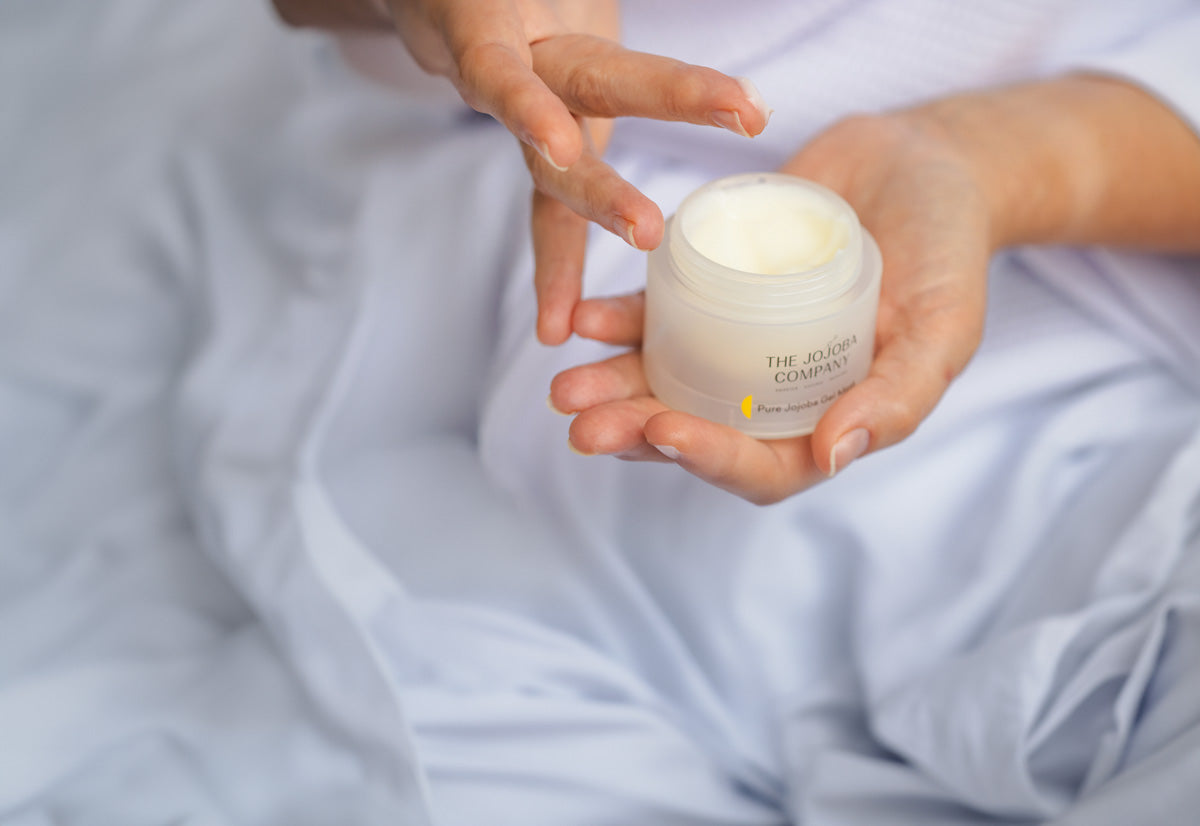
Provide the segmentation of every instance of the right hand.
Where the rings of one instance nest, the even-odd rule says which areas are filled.
[[[466,104],[499,120],[522,142],[535,187],[532,221],[539,338],[546,344],[559,344],[571,334],[571,317],[580,297],[587,221],[596,222],[639,250],[653,249],[661,242],[664,221],[657,206],[600,159],[611,130],[611,117],[636,116],[722,127],[748,137],[762,132],[770,114],[753,86],[710,69],[623,48],[618,42],[618,7],[615,0],[273,0],[285,20],[296,25],[393,27],[423,70],[449,78]]]

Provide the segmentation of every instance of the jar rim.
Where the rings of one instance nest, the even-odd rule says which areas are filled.
[[[862,265],[863,231],[854,211],[847,202],[830,189],[799,177],[783,173],[748,173],[718,179],[696,190],[683,200],[668,226],[668,244],[677,277],[696,294],[723,303],[744,308],[797,308],[836,301],[854,286]],[[828,207],[833,218],[844,223],[847,229],[846,242],[828,260],[817,266],[804,270],[774,274],[745,271],[719,263],[700,252],[687,236],[684,225],[689,207],[717,191],[762,185],[791,187],[819,197],[818,201]]]

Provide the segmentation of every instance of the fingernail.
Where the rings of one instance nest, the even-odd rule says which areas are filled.
[[[857,428],[842,435],[837,441],[830,452],[830,464],[829,476],[833,477],[837,472],[865,453],[871,436],[866,428]]]
[[[554,161],[549,152],[548,144],[544,142],[531,142],[531,144],[542,158],[552,167],[559,172],[566,172],[569,167],[561,166]]]
[[[628,244],[636,249],[640,249],[637,244],[634,235],[635,224],[618,215],[613,221],[612,226],[614,233],[626,240]]]
[[[568,437],[567,444],[569,449],[573,453],[580,456],[589,457],[594,455],[580,450],[574,446],[573,442]]]
[[[546,398],[547,407],[556,414],[564,416],[570,416],[568,412],[561,410],[555,406],[555,405],[550,394]]]
[[[769,120],[774,110],[769,107],[755,84],[748,77],[738,77],[736,79],[743,92],[750,101],[762,115],[765,122]]]
[[[654,447],[665,456],[673,461],[677,461],[681,456],[681,452],[673,446],[669,445],[651,445]]]
[[[717,126],[744,137],[750,137],[749,133],[744,129],[739,115],[736,111],[728,110],[717,110],[710,113],[710,120]]]

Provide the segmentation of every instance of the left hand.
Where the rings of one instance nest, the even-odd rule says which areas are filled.
[[[973,166],[948,133],[933,121],[909,115],[852,118],[835,125],[794,155],[780,170],[824,183],[847,199],[881,247],[884,263],[874,360],[868,377],[844,395],[824,414],[812,436],[761,442],[728,427],[667,408],[649,393],[637,348],[641,338],[643,295],[581,301],[573,316],[573,328],[581,336],[635,348],[610,360],[566,370],[552,380],[551,401],[557,409],[578,414],[570,429],[571,444],[580,452],[609,454],[628,460],[674,461],[686,471],[757,504],[770,504],[810,487],[866,452],[888,446],[908,436],[930,411],[976,349],[983,327],[987,264],[994,245],[987,200]]]

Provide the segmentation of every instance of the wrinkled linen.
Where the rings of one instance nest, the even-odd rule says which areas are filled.
[[[226,0],[172,10],[145,0],[0,6],[0,616],[0,823],[778,824],[1193,823],[1200,798],[1200,306],[1198,260],[1076,249],[1016,249],[994,260],[986,338],[972,363],[914,437],[773,508],[755,508],[667,467],[579,457],[566,450],[566,422],[542,404],[554,372],[613,351],[590,341],[546,349],[534,342],[525,172],[508,136],[487,120],[430,96],[406,98],[352,74],[329,39],[281,32],[263,7]],[[1197,119],[1196,4],[942,3],[729,5],[694,2],[630,4],[625,25],[631,44],[754,77],[777,110],[768,133],[751,143],[711,129],[622,121],[609,159],[667,210],[696,185],[725,172],[772,167],[831,119],[964,87],[1083,67],[1129,77]],[[596,295],[638,289],[644,258],[597,231],[589,248],[587,291]],[[719,49],[709,28],[684,22],[721,19]]]

